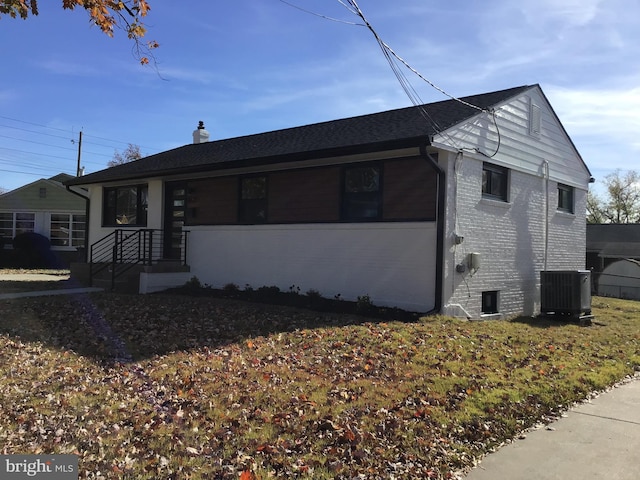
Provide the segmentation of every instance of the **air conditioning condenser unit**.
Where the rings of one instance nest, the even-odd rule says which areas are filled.
[[[567,316],[579,319],[583,322],[592,318],[591,311],[591,272],[587,270],[565,270],[561,271],[540,271],[541,291],[541,313],[546,315]]]

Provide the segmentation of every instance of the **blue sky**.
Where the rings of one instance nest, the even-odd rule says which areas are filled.
[[[196,1],[150,0],[147,38],[159,41],[158,70],[140,66],[132,55],[132,45],[120,31],[111,39],[89,24],[85,11],[62,11],[60,0],[40,0],[40,16],[24,20],[0,18],[1,69],[0,82],[0,188],[10,189],[62,172],[76,174],[78,131],[83,130],[82,164],[88,173],[104,169],[116,150],[123,151],[132,142],[146,155],[187,144],[199,120],[203,120],[213,139],[227,138],[408,106],[412,105],[392,73],[371,33],[366,28],[317,17],[277,0]],[[456,97],[528,84],[539,83],[597,181],[596,191],[603,177],[614,170],[640,169],[640,55],[640,0],[397,0],[359,0],[359,5],[384,41],[426,78]],[[338,0],[287,0],[303,9],[347,22],[359,22]],[[447,98],[407,71],[408,76],[424,103]]]

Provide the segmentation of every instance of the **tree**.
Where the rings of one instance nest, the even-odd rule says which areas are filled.
[[[121,154],[116,150],[114,153],[113,159],[107,163],[108,167],[112,167],[123,164],[131,162],[143,158],[139,146],[132,144],[128,144],[128,146]]]
[[[72,10],[77,7],[85,8],[90,17],[91,21],[101,29],[108,36],[113,37],[115,29],[120,29],[126,32],[128,38],[134,42],[134,52],[142,65],[149,63],[149,56],[153,57],[152,50],[159,46],[157,42],[153,41],[142,43],[142,39],[146,33],[146,29],[143,19],[148,13],[150,9],[147,0],[62,0],[62,8]],[[0,16],[5,15],[15,18],[27,19],[31,15],[38,15],[38,0],[0,0]]]
[[[590,191],[587,194],[587,201],[586,208],[587,218],[586,216],[587,223],[592,224],[606,223],[605,218],[603,211],[603,201],[597,195]]]
[[[590,193],[587,199],[587,221],[590,223],[636,223],[640,222],[640,174],[636,171],[630,170],[624,174],[619,170],[617,170],[606,176],[603,182],[606,189],[606,198],[603,200]]]

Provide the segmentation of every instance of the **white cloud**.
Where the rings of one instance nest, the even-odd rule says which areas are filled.
[[[574,89],[555,87],[545,88],[545,91],[565,126],[573,135],[590,136],[601,136],[629,144],[635,149],[640,150],[640,117],[637,112],[640,111],[640,87],[629,88],[616,90]]]
[[[80,76],[84,77],[95,76],[101,76],[105,73],[95,67],[88,66],[86,63],[53,59],[50,59],[39,62],[38,66],[47,72],[53,74],[61,75]]]
[[[559,22],[569,27],[582,26],[589,24],[597,18],[600,5],[606,2],[603,0],[531,0],[527,1],[521,1],[517,4],[522,10],[529,23],[534,25],[542,23],[545,24]]]

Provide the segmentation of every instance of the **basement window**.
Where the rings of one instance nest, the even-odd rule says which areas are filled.
[[[574,188],[563,184],[558,184],[558,202],[557,209],[558,211],[573,214],[574,212]]]
[[[498,306],[498,291],[483,291],[482,294],[482,301],[481,312],[483,315],[499,313]]]

